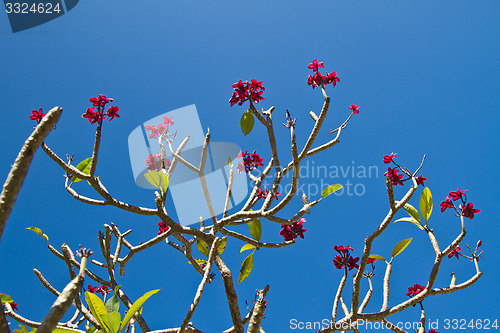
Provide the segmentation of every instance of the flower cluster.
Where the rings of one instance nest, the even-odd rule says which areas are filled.
[[[106,286],[102,285],[98,287],[92,287],[91,285],[87,285],[89,286],[87,287],[89,292],[97,294],[97,293],[101,293],[102,297],[103,296],[106,294],[110,293],[111,290]]]
[[[253,170],[259,166],[263,166],[262,161],[263,163],[263,158],[259,157],[261,156],[254,151],[250,154],[249,155],[248,150],[237,155],[236,158],[243,158],[237,165],[238,174],[239,172],[240,174],[243,170],[246,174]]]
[[[168,134],[169,132],[169,126],[174,124],[174,122],[171,117],[164,116],[164,123],[162,124],[158,124],[158,126],[154,126],[154,125],[150,126],[148,125],[144,126],[145,131],[151,131],[150,135],[149,136],[150,139],[157,138],[160,136],[163,136],[163,138],[169,138]]]
[[[262,190],[260,187],[256,195],[258,199],[265,199],[267,196],[269,192],[266,188],[266,190]],[[275,195],[275,199],[278,200],[278,196],[282,193],[277,192]]]
[[[160,235],[168,231],[169,227],[168,226],[165,222],[161,221],[158,223],[159,231],[157,235]]]
[[[399,185],[403,186],[403,181],[401,180],[405,177],[404,176],[403,174],[398,174],[399,172],[404,170],[393,160],[397,157],[397,153],[392,153],[389,155],[384,155],[383,160],[385,164],[393,163],[396,167],[394,168],[388,167],[388,171],[383,175],[388,175],[390,179],[393,186],[395,186]],[[424,182],[428,178],[424,178],[422,174],[416,178],[416,181],[417,185],[421,185],[425,187]]]
[[[147,166],[147,169],[152,170],[160,171],[162,168],[161,159],[161,155],[162,154],[158,153],[153,155],[150,153],[145,161]],[[171,162],[167,157],[165,161],[165,166],[168,167],[171,165]]]
[[[331,73],[326,72],[326,75],[323,76],[319,71],[319,68],[324,68],[323,62],[318,62],[315,58],[312,63],[308,65],[308,68],[312,70],[316,73],[308,77],[307,81],[308,85],[312,85],[313,90],[314,88],[321,86],[323,89],[326,85],[331,84],[335,87],[340,80],[337,76],[337,74],[335,71]]]
[[[87,108],[86,113],[82,114],[82,118],[87,118],[90,123],[93,124],[97,122],[100,126],[102,124],[102,120],[108,115],[110,121],[115,118],[122,118],[118,114],[119,108],[116,106],[110,106],[105,115],[104,111],[106,104],[115,101],[111,98],[107,98],[105,95],[101,94],[97,97],[93,97],[88,100],[93,104],[93,107]]]
[[[473,203],[467,203],[467,196],[465,192],[466,190],[462,190],[459,188],[455,191],[450,192],[448,196],[440,204],[441,208],[441,212],[443,212],[449,208],[453,208],[458,212],[457,216],[463,216],[467,218],[473,219],[475,214],[479,213],[480,211],[479,209],[475,209]],[[460,199],[461,203],[457,209],[452,201],[456,201]]]
[[[241,106],[244,102],[248,100],[252,103],[257,103],[261,100],[266,100],[261,96],[266,88],[262,85],[262,81],[258,82],[257,80],[253,79],[250,81],[242,81],[240,80],[232,85],[234,91],[229,101],[231,107],[237,103]]]
[[[360,266],[356,263],[359,261],[359,257],[353,258],[355,257],[352,257],[349,251],[350,251],[354,250],[349,245],[345,247],[340,245],[338,246],[334,246],[334,250],[338,252],[339,254],[334,257],[333,261],[335,268],[340,269],[343,267],[347,270],[347,269],[351,270],[354,268],[358,269],[359,267]]]
[[[307,230],[303,228],[303,223],[307,221],[303,218],[289,225],[282,224],[280,234],[284,237],[285,241],[293,241],[299,236],[303,239],[304,239],[304,235],[303,235]]]

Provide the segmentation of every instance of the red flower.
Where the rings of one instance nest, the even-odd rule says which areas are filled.
[[[384,163],[387,164],[393,161],[393,159],[397,157],[397,153],[394,153],[392,151],[390,155],[384,155],[383,160]]]
[[[326,73],[327,74],[326,79],[323,77],[325,84],[333,84],[334,88],[336,85],[338,81],[339,83],[340,79],[336,76],[337,74],[335,71],[331,73],[330,74]],[[358,111],[359,112],[355,112],[355,114],[360,112]],[[359,109],[359,106],[358,107]]]
[[[465,191],[468,191],[466,190],[460,190],[460,188],[459,188],[455,191],[453,191],[449,193],[449,196],[455,201],[459,199],[466,199],[466,196]]]
[[[12,310],[17,311],[18,311],[18,307],[17,309],[18,304],[14,302],[10,302],[12,303],[9,303],[12,309]]]
[[[285,241],[290,241],[290,240],[294,241],[299,235],[303,240],[304,236],[304,232],[308,231],[307,230],[303,228],[303,223],[307,220],[303,218],[289,225],[284,225],[284,224],[281,226],[282,230],[281,229],[280,234],[284,237]]]
[[[323,68],[324,68],[323,62],[318,62],[317,59],[314,59],[311,64],[308,65],[308,68],[311,69],[315,72],[317,72],[321,66],[322,69]]]
[[[441,212],[443,212],[447,209],[449,208],[453,208],[454,206],[454,205],[451,200],[451,197],[449,196],[447,196],[445,200],[440,203],[441,208]]]
[[[163,234],[163,233],[167,232],[169,228],[167,224],[164,222],[162,221],[158,223],[159,229],[159,231],[157,235]]]
[[[106,294],[110,293],[111,290],[106,286],[102,285],[94,292],[97,293],[101,293],[101,294],[103,297],[105,293]]]
[[[405,294],[408,295],[406,296],[413,297],[422,292],[425,290],[425,287],[418,284],[415,284],[414,287],[408,287],[408,293]]]
[[[109,121],[110,121],[116,117],[118,118],[122,118],[116,113],[120,110],[119,109],[117,106],[110,106],[108,110],[107,111],[107,116],[110,117]]]
[[[482,244],[482,240],[479,240],[477,243],[476,248],[479,248]]]
[[[435,330],[436,329],[431,329],[428,333],[440,333]]]
[[[401,179],[405,176],[403,175],[398,175],[399,170],[395,169],[392,169],[389,167],[387,172],[383,175],[389,175],[391,181],[393,186],[397,186],[398,184],[402,186],[403,186],[403,183],[401,181]]]
[[[350,255],[349,250],[354,250],[349,246],[351,245],[349,245],[345,247],[341,246],[334,246],[334,250],[338,252],[339,253],[333,260],[335,268],[340,269],[344,267],[349,269],[349,271],[353,269],[354,268],[358,269],[359,267],[360,266],[356,263],[359,261],[359,257],[354,258]]]
[[[448,255],[448,258],[450,258],[454,256],[458,259],[459,259],[459,253],[461,250],[461,249],[458,245],[456,248],[451,251]]]
[[[93,106],[101,107],[102,108],[108,103],[114,101],[114,99],[110,98],[106,98],[106,96],[102,94],[101,94],[97,97],[93,97],[88,100],[92,103],[93,103]]]
[[[105,119],[105,117],[101,111],[94,112],[95,107],[90,107],[92,108],[87,108],[86,113],[82,115],[82,118],[87,118],[90,123],[93,124],[97,122],[100,126],[102,122],[102,119]]]
[[[425,186],[424,183],[425,180],[427,180],[427,178],[424,178],[422,174],[416,178],[416,182],[418,186],[419,185]]]
[[[258,81],[254,79],[250,81],[242,81],[240,80],[232,85],[235,91],[233,92],[231,97],[229,101],[231,107],[235,104],[242,105],[245,101],[249,100],[253,103],[257,103],[261,100],[265,100],[262,96],[263,92],[266,88],[262,85],[262,81]]]
[[[174,124],[174,120],[173,122],[172,117],[163,116],[165,117],[163,117],[164,119],[164,124],[171,125],[173,125]]]
[[[267,196],[269,192],[268,190],[262,190],[260,187],[256,195],[258,199],[265,199]],[[275,199],[278,200],[278,196],[282,193],[277,192],[275,195]]]
[[[248,173],[253,170],[259,166],[263,166],[262,162],[263,158],[259,157],[261,156],[254,151],[252,154],[247,153],[247,151],[243,152],[237,155],[236,158],[244,158],[238,163],[237,167],[238,173],[244,172]]]
[[[348,108],[351,109],[353,112],[353,114],[357,114],[359,113],[359,109],[360,105],[356,106],[357,105],[353,104]]]
[[[468,203],[463,209],[461,204],[459,207],[462,211],[462,215],[467,218],[473,219],[475,214],[479,213],[481,211],[478,209],[474,209],[474,204],[472,203]]]
[[[378,260],[375,258],[368,258],[367,263],[368,264],[374,263]]]
[[[147,169],[152,170],[160,171],[162,167],[161,162],[161,155],[158,153],[153,155],[149,154],[147,159],[145,160],[147,167]],[[167,167],[171,166],[171,161],[167,158],[165,161],[166,168]]]
[[[91,285],[87,285],[89,286],[87,287],[89,292],[92,293],[93,293],[99,288],[97,287],[92,287]]]
[[[47,114],[43,113],[43,111],[41,107],[38,111],[34,110],[32,110],[32,115],[28,117],[30,118],[28,119],[35,120],[38,125],[40,123],[42,119],[42,118]]]

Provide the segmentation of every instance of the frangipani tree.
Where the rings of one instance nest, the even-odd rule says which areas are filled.
[[[327,93],[328,85],[334,87],[341,81],[335,71],[322,75],[319,69],[325,66],[315,59],[308,67],[314,72],[307,79],[307,84],[322,91],[323,104],[318,113],[309,112],[312,121],[310,132],[304,145],[299,147],[295,134],[297,122],[288,110],[281,114],[273,107],[260,111],[255,107],[264,97],[264,84],[254,79],[235,82],[229,103],[231,107],[250,104],[242,114],[240,124],[243,135],[250,135],[256,122],[265,128],[272,156],[268,162],[258,153],[259,147],[253,147],[235,156],[227,156],[229,182],[222,215],[216,214],[205,176],[205,169],[211,134],[209,130],[205,136],[197,166],[182,155],[190,137],[178,138],[173,130],[175,119],[164,117],[164,123],[147,125],[145,129],[151,138],[157,139],[161,153],[145,155],[148,172],[144,174],[145,179],[156,188],[150,207],[144,207],[121,201],[118,194],[109,192],[96,173],[104,121],[119,119],[119,107],[111,104],[114,100],[103,95],[88,99],[92,104],[83,115],[96,129],[92,155],[74,165],[74,155],[67,155],[65,161],[47,145],[45,139],[60,117],[62,109],[57,107],[45,114],[42,109],[32,111],[31,118],[37,125],[19,155],[4,186],[0,203],[0,232],[4,228],[35,151],[39,147],[65,171],[64,187],[71,196],[82,203],[97,206],[110,206],[138,215],[157,217],[159,230],[156,236],[134,245],[126,238],[133,230],[123,231],[117,223],[106,223],[103,230],[98,232],[98,244],[88,244],[94,251],[81,247],[75,252],[65,243],[59,250],[51,244],[41,225],[27,228],[43,237],[50,252],[66,264],[71,282],[60,292],[35,268],[35,273],[45,288],[56,296],[56,301],[42,322],[33,321],[18,312],[16,303],[8,294],[3,294],[0,315],[0,331],[9,332],[6,315],[22,324],[16,331],[27,332],[26,326],[38,332],[100,332],[105,333],[134,332],[137,324],[143,332],[150,332],[147,319],[142,316],[142,308],[149,297],[160,297],[161,290],[144,291],[144,295],[133,302],[127,295],[129,288],[120,281],[125,274],[139,274],[126,271],[126,265],[138,253],[165,244],[181,253],[191,266],[193,274],[199,274],[199,286],[182,322],[176,328],[166,328],[155,332],[199,332],[202,324],[191,321],[205,290],[215,276],[216,269],[223,281],[225,296],[233,325],[223,332],[250,333],[263,332],[262,322],[266,309],[266,296],[272,286],[264,285],[256,293],[254,303],[243,310],[234,285],[251,278],[253,267],[259,263],[258,249],[267,248],[278,251],[282,248],[294,245],[298,238],[306,238],[305,215],[324,200],[335,200],[330,195],[343,187],[338,184],[328,185],[317,198],[298,193],[300,178],[299,167],[305,160],[336,145],[352,117],[360,113],[360,105],[353,104],[345,108],[351,112],[338,127],[328,132],[333,136],[329,141],[317,144],[317,137],[329,112],[331,100]],[[468,199],[466,190],[451,191],[441,203],[441,212],[452,209],[459,221],[455,239],[447,245],[439,244],[430,220],[434,204],[430,189],[424,186],[425,177],[420,172],[426,157],[414,171],[398,164],[395,153],[383,156],[383,162],[390,165],[385,174],[388,202],[386,216],[364,241],[362,255],[354,256],[354,249],[362,247],[333,243],[332,269],[340,270],[338,289],[332,300],[331,321],[317,332],[359,331],[359,321],[378,321],[394,332],[406,332],[389,321],[391,316],[417,304],[421,309],[419,333],[425,332],[426,313],[423,304],[424,298],[459,291],[475,283],[482,275],[478,265],[480,240],[469,255],[462,254],[460,246],[466,235],[466,218],[472,220],[479,211]],[[394,260],[411,245],[412,238],[395,239],[392,253],[372,253],[372,245],[382,233],[392,226],[394,221],[415,224],[415,232],[425,232],[436,255],[427,281],[416,281],[408,290],[409,299],[399,304],[390,304],[390,283]],[[200,219],[199,226],[181,226],[168,213],[166,202],[170,180],[174,179],[176,167],[180,164],[191,170],[199,179],[210,215],[209,219]],[[434,286],[444,258],[467,257],[474,265],[475,275],[460,283],[453,274],[449,286]],[[385,265],[382,303],[378,312],[365,313],[373,292],[372,280],[375,265]],[[252,191],[239,209],[231,211],[229,206],[235,176],[247,176],[252,185]],[[240,252],[251,251],[238,267],[229,267],[222,257],[229,241],[241,244]],[[292,160],[284,161],[275,136],[276,119],[290,131],[289,146]],[[282,242],[266,242],[266,224],[278,223],[281,227]],[[291,174],[291,186],[283,194],[278,191],[287,174]],[[96,192],[94,197],[82,195],[78,187],[87,184]],[[73,304],[75,313],[69,321],[61,322],[64,315]],[[407,187],[406,193],[398,199],[393,189],[397,186]],[[345,292],[349,273],[353,273],[352,291]],[[292,199],[301,195],[302,205],[293,208]],[[364,296],[360,293],[362,282],[370,287]],[[294,214],[286,214],[284,208],[292,205]],[[97,274],[93,268],[105,269],[105,274]],[[263,187],[263,181],[271,181],[271,188]],[[419,197],[416,204],[411,200],[415,195]],[[251,237],[244,234],[247,227]]]

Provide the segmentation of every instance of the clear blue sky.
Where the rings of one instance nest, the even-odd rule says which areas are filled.
[[[438,204],[452,190],[468,188],[469,198],[482,212],[468,222],[465,243],[472,245],[482,238],[485,253],[479,264],[485,275],[472,287],[451,295],[430,297],[423,302],[429,319],[439,321],[441,333],[445,319],[497,319],[498,312],[498,232],[499,98],[500,6],[497,1],[421,1],[414,3],[395,1],[357,1],[349,4],[337,1],[271,3],[267,1],[175,2],[151,1],[82,1],[69,13],[44,25],[13,35],[5,12],[0,13],[1,69],[0,175],[4,178],[33,125],[27,117],[33,109],[63,106],[63,116],[46,143],[59,154],[75,153],[77,161],[90,156],[95,128],[82,118],[89,97],[102,93],[114,98],[123,118],[105,123],[98,174],[109,190],[124,201],[153,208],[153,191],[138,188],[133,181],[127,145],[128,134],[143,122],[162,113],[195,103],[204,128],[210,127],[214,142],[235,142],[244,149],[259,151],[267,162],[271,156],[262,127],[245,138],[239,130],[239,120],[244,107],[228,107],[233,81],[254,78],[263,81],[266,89],[261,107],[275,106],[280,114],[287,108],[298,118],[297,139],[301,146],[311,126],[308,110],[319,112],[322,104],[321,92],[306,85],[307,65],[315,58],[324,62],[328,71],[336,70],[341,80],[335,89],[328,88],[333,105],[318,142],[329,140],[328,132],[347,117],[351,103],[362,105],[336,147],[314,158],[315,165],[355,167],[378,166],[378,172],[369,178],[342,176],[324,182],[362,184],[363,196],[331,196],[307,215],[305,239],[286,249],[257,251],[253,274],[237,288],[242,313],[245,309],[244,300],[253,301],[254,291],[269,284],[268,307],[263,326],[266,332],[289,332],[289,320],[320,321],[330,315],[334,295],[342,273],[333,267],[334,245],[351,245],[360,256],[364,238],[375,229],[387,212],[382,155],[398,152],[398,162],[414,170],[425,153],[427,157],[423,172],[437,204],[430,222],[442,247],[459,233],[459,221],[449,212],[441,215]],[[99,252],[97,233],[104,223],[114,222],[123,230],[134,229],[130,238],[134,245],[157,234],[157,218],[136,216],[114,208],[87,206],[72,199],[64,188],[63,171],[39,150],[0,243],[0,292],[12,295],[22,315],[40,321],[54,300],[31,271],[37,267],[59,290],[68,282],[67,266],[48,252],[43,239],[24,228],[31,226],[41,227],[56,248],[65,242],[75,250],[80,243]],[[179,327],[200,281],[181,254],[164,244],[137,255],[127,267],[127,275],[118,281],[133,300],[151,289],[163,289],[146,303],[144,314],[151,329]],[[434,257],[427,235],[411,225],[393,224],[374,245],[373,252],[389,257],[394,243],[413,236],[413,242],[393,263],[390,306],[407,299],[407,286],[426,283]],[[196,327],[206,332],[216,332],[232,326],[220,276],[207,289],[193,320]],[[448,286],[450,272],[454,270],[460,283],[475,273],[473,264],[464,259],[445,259],[435,286]],[[244,255],[239,253],[242,242],[231,240],[223,256],[236,277]],[[377,263],[374,296],[367,311],[379,311],[384,265]],[[263,241],[280,242],[279,225],[269,222],[263,224]],[[282,159],[289,158],[288,133],[281,125],[277,130]],[[417,306],[394,317],[393,321],[418,321],[420,312]],[[74,187],[89,195],[88,185],[82,182]],[[309,177],[305,182],[320,184],[318,177]],[[350,304],[350,282],[344,295]],[[288,212],[301,205],[298,197]],[[418,206],[418,195],[410,202]]]

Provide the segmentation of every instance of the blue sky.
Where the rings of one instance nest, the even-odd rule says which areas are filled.
[[[2,102],[0,173],[4,178],[33,125],[27,117],[33,109],[63,106],[63,116],[46,143],[59,154],[74,153],[77,161],[90,156],[95,127],[80,117],[89,105],[88,98],[102,93],[114,98],[123,118],[105,123],[98,173],[108,189],[124,201],[153,208],[153,193],[134,184],[127,145],[128,134],[144,121],[186,105],[196,104],[203,128],[209,127],[214,141],[236,143],[245,150],[257,150],[267,162],[271,156],[264,129],[258,128],[244,138],[238,124],[245,107],[228,107],[233,81],[255,78],[265,83],[265,99],[258,107],[276,106],[276,115],[288,108],[297,121],[297,141],[302,146],[312,125],[308,111],[320,112],[322,93],[307,86],[308,65],[314,58],[325,62],[326,71],[336,71],[341,80],[337,87],[326,89],[332,100],[331,112],[316,142],[329,141],[328,129],[337,127],[349,114],[348,105],[361,105],[360,114],[352,119],[338,146],[314,158],[315,165],[344,167],[378,167],[378,173],[366,178],[347,176],[323,180],[330,183],[357,183],[365,192],[360,196],[332,196],[317,206],[307,218],[305,239],[286,249],[258,251],[252,276],[237,287],[242,312],[256,291],[269,283],[268,308],[262,325],[267,332],[291,332],[289,320],[320,321],[329,317],[341,271],[333,268],[334,245],[352,245],[355,256],[362,254],[363,239],[375,229],[387,212],[382,155],[397,151],[399,163],[414,170],[425,153],[428,157],[422,170],[437,206],[452,189],[466,188],[470,199],[481,211],[473,221],[466,221],[467,236],[463,243],[473,245],[481,238],[485,252],[479,263],[484,275],[473,287],[453,294],[425,299],[427,318],[439,321],[439,332],[445,332],[444,319],[496,319],[499,315],[497,302],[499,269],[492,263],[500,253],[496,224],[499,152],[498,147],[499,105],[498,62],[499,4],[495,1],[423,1],[412,3],[396,1],[343,3],[338,1],[272,3],[264,1],[207,3],[194,1],[172,2],[151,0],[146,2],[130,1],[80,2],[71,12],[44,25],[13,35],[6,14],[0,13],[0,38],[2,42],[0,87]],[[25,227],[40,226],[57,248],[65,242],[74,250],[80,244],[98,251],[97,233],[104,223],[114,222],[121,230],[134,229],[130,239],[135,245],[156,235],[158,218],[137,216],[108,207],[87,206],[72,199],[64,189],[63,171],[39,150],[0,243],[0,292],[13,295],[23,316],[40,321],[54,300],[31,271],[37,267],[58,290],[68,282],[66,266],[47,251],[43,240]],[[146,303],[144,314],[151,329],[179,327],[200,281],[181,254],[164,244],[137,255],[127,267],[127,275],[119,281],[132,300],[152,289],[163,289]],[[406,300],[407,286],[426,283],[434,257],[427,235],[411,225],[393,224],[374,245],[373,252],[389,257],[392,247],[402,239],[413,237],[411,245],[394,261],[390,305]],[[216,332],[232,326],[220,276],[207,289],[192,322],[204,332]],[[459,221],[449,212],[441,214],[436,206],[430,222],[442,247],[459,233]],[[466,260],[445,259],[435,286],[448,286],[450,271],[456,272],[459,283],[474,275],[474,265]],[[231,240],[223,256],[235,276],[245,255],[238,252],[243,243]],[[379,311],[384,264],[378,262],[373,282],[376,290],[367,311]],[[279,225],[269,222],[263,224],[263,241],[280,242]],[[282,159],[289,158],[288,131],[279,125],[276,130]],[[418,321],[420,312],[417,306],[393,317],[393,321]],[[321,179],[312,176],[302,180],[307,184],[320,184]],[[81,182],[74,187],[91,195],[87,184]],[[295,198],[287,212],[300,207],[300,198]],[[411,202],[417,207],[421,188]],[[397,188],[396,195],[403,196],[403,189]],[[350,303],[350,291],[343,294]]]

